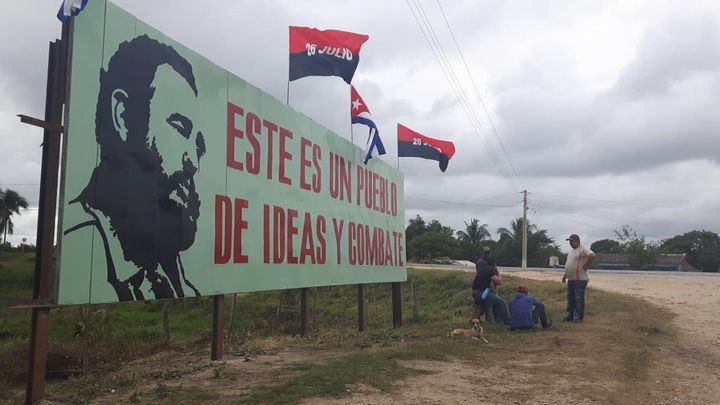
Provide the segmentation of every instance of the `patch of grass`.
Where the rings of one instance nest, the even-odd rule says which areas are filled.
[[[193,404],[216,400],[219,398],[219,395],[199,387],[185,387],[181,384],[177,385],[167,385],[159,381],[156,386],[151,392],[144,396],[136,392],[132,394],[130,400],[140,402],[147,402],[157,404]]]
[[[32,294],[35,253],[28,253],[2,252],[0,255],[0,299],[30,297]]]
[[[280,404],[297,403],[303,399],[315,397],[333,397],[338,398],[348,394],[348,385],[358,383],[368,384],[382,391],[391,391],[397,381],[410,375],[422,373],[417,370],[402,366],[393,357],[384,351],[370,353],[359,353],[333,360],[323,364],[304,363],[288,367],[292,371],[300,372],[299,374],[278,385],[266,385],[254,387],[248,396],[241,400],[245,403],[265,403]]]
[[[170,380],[182,378],[181,377],[186,374],[182,370],[174,369],[167,370],[161,370],[150,373],[152,377],[159,380]]]

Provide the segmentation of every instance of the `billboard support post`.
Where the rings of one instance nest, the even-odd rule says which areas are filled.
[[[223,352],[224,326],[225,295],[215,295],[213,298],[213,325],[212,332],[211,355],[211,360],[216,361],[222,360]]]
[[[365,331],[367,325],[367,321],[365,315],[365,307],[364,288],[364,284],[358,284],[357,300],[358,314],[358,331]]]
[[[402,294],[401,283],[397,282],[391,283],[392,287],[392,305],[393,323],[393,327],[397,328],[402,326]]]
[[[309,288],[300,288],[300,309],[301,331],[301,336],[307,336],[310,330],[309,303]]]
[[[46,302],[46,304],[32,307],[30,341],[26,393],[26,403],[31,404],[43,396],[45,386],[51,292],[51,281],[53,269],[53,250],[59,173],[63,104],[65,100],[67,66],[68,56],[69,23],[63,24],[61,40],[50,43],[49,48],[45,114],[45,120],[43,121],[24,116],[20,117],[22,122],[44,128],[37,232],[37,246],[34,275],[33,300],[39,302]]]

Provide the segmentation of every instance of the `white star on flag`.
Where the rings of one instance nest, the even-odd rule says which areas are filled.
[[[360,101],[360,99],[359,98],[353,101],[352,102],[353,110],[355,110],[359,109],[360,106],[363,105]]]
[[[366,145],[366,154],[363,163],[367,165],[368,160],[375,156],[382,155],[386,153],[384,146],[380,137],[378,129],[375,123],[370,117],[370,112],[361,96],[357,92],[353,85],[351,87],[351,124],[361,124],[365,126],[369,129]]]

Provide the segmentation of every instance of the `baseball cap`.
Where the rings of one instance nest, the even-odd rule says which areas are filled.
[[[484,246],[482,250],[484,254],[486,252],[491,252],[491,248],[488,246]]]
[[[571,234],[566,240],[568,241],[573,240],[580,241],[580,239],[578,235],[576,234]]]
[[[523,284],[522,284],[518,286],[517,289],[518,292],[529,293],[529,289],[527,285]]]

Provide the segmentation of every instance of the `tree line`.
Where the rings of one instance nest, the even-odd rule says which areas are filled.
[[[523,218],[512,219],[509,228],[499,227],[494,234],[498,237],[494,240],[486,224],[481,224],[479,219],[473,217],[469,222],[464,221],[465,229],[456,231],[436,220],[426,221],[418,214],[406,227],[406,252],[408,261],[422,263],[447,263],[453,260],[468,260],[474,262],[479,258],[483,247],[487,246],[492,249],[500,266],[520,267],[522,259],[522,238]],[[602,239],[591,244],[590,248],[597,253],[616,253],[625,255],[630,267],[643,270],[653,267],[664,254],[684,254],[687,262],[702,272],[718,272],[720,265],[720,236],[716,233],[704,230],[699,231],[695,230],[657,242],[649,241],[626,224],[619,230],[615,230],[615,239]],[[547,267],[549,256],[558,256],[561,264],[565,262],[565,257],[556,241],[547,235],[547,231],[528,221],[527,263],[529,267]]]
[[[480,219],[472,218],[469,222],[464,221],[465,229],[456,231],[450,227],[442,225],[438,220],[426,221],[419,215],[410,220],[406,229],[406,253],[408,261],[423,263],[439,263],[448,262],[453,259],[466,260],[474,262],[479,258],[484,246],[491,247],[500,266],[510,266],[517,267],[521,265],[522,253],[523,218],[517,218],[512,220],[509,228],[501,227],[496,230],[497,240],[493,240],[486,224],[480,224]],[[554,239],[548,236],[546,229],[540,229],[528,220],[527,262],[529,267],[545,267],[550,256],[559,256],[564,261],[564,256]]]
[[[626,224],[621,230],[615,230],[616,240],[604,239],[594,242],[590,248],[597,253],[615,253],[627,255],[629,266],[638,269],[648,269],[655,265],[663,254],[684,254],[687,262],[700,271],[709,272],[718,272],[720,268],[720,237],[717,233],[705,230],[695,230],[660,241],[649,241],[643,236]]]

